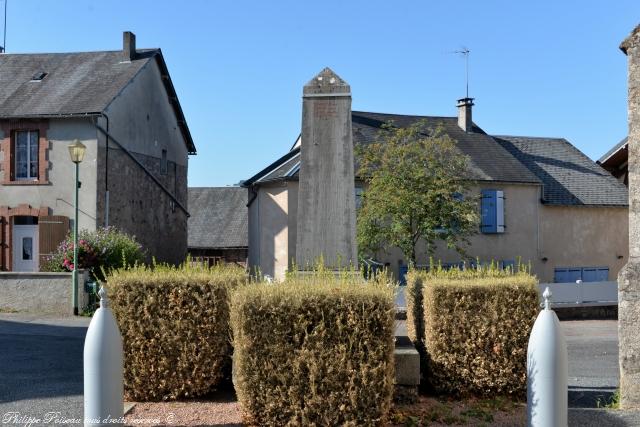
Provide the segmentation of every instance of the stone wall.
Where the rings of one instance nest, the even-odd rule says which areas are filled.
[[[638,325],[640,325],[640,174],[638,168],[640,164],[640,24],[634,30],[630,36],[622,43],[621,48],[628,58],[628,116],[629,130],[628,139],[629,199],[629,261],[620,273],[618,280],[618,321],[620,380],[620,404],[622,408],[640,408],[640,340],[638,334]]]
[[[1,272],[0,277],[0,312],[10,312],[29,313],[42,315],[73,316],[72,297],[72,273],[36,273],[14,272]],[[78,295],[79,309],[83,310],[88,304],[88,295],[83,288],[87,277],[85,272],[79,271],[78,284]]]
[[[110,147],[109,154],[109,225],[114,226],[127,233],[134,235],[147,252],[148,258],[154,257],[159,261],[177,264],[185,260],[187,249],[187,214],[147,175],[143,169],[121,150]],[[135,158],[173,194],[183,206],[187,207],[187,168],[168,161],[167,174],[160,174],[160,158],[134,153]],[[98,197],[98,212],[104,212],[104,197]],[[103,185],[104,176],[98,176],[98,186]],[[104,159],[105,151],[101,148],[99,158]]]

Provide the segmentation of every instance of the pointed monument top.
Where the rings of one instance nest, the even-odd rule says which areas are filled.
[[[544,293],[543,291],[544,304],[545,310],[550,310],[550,305],[552,294],[548,286],[545,289]]]
[[[332,70],[326,67],[306,84],[303,89],[303,95],[316,94],[331,94],[350,95],[350,86]]]
[[[107,307],[109,306],[109,302],[106,291],[104,288],[104,286],[101,286],[99,292],[98,290],[98,295],[100,298],[100,307]]]
[[[638,25],[625,40],[621,43],[620,48],[626,55],[628,50],[629,49],[640,45],[640,25]]]

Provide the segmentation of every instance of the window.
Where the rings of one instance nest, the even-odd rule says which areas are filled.
[[[33,82],[37,82],[41,81],[46,77],[48,73],[40,71],[34,74],[30,81]]]
[[[504,220],[504,192],[500,190],[481,190],[481,233],[490,234],[504,233],[506,228]]]
[[[162,151],[161,163],[160,168],[160,172],[162,175],[166,175],[168,170],[167,151],[168,150],[164,149]]]
[[[554,269],[554,283],[572,283],[581,280],[584,282],[594,282],[607,281],[609,274],[609,267],[563,267]]]
[[[39,152],[38,141],[38,131],[17,131],[14,133],[15,159],[15,180],[38,180],[39,161],[38,156]]]
[[[0,122],[0,129],[3,136],[0,140],[0,150],[4,155],[0,155],[0,185],[48,185],[49,159],[47,154],[50,148],[47,140],[48,120],[24,119],[4,120]]]
[[[365,190],[361,187],[355,187],[355,199],[356,209],[358,209],[361,207],[362,203],[362,195],[364,191]]]

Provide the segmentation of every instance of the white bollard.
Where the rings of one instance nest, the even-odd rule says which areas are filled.
[[[528,344],[527,361],[527,425],[534,427],[566,427],[568,414],[568,364],[567,347],[558,318],[554,311],[550,309],[550,298],[552,294],[547,286],[543,294],[544,300],[544,309],[539,313],[532,330]]]
[[[123,400],[123,350],[121,334],[114,316],[108,305],[108,300],[105,289],[101,287],[98,293],[100,297],[100,306],[93,316],[86,335],[84,347],[84,426],[124,425]]]

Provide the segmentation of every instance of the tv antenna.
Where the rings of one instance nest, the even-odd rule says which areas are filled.
[[[460,50],[453,51],[452,53],[463,55],[465,59],[465,64],[466,84],[466,98],[469,98],[469,58],[470,50],[467,48],[463,46]]]
[[[7,1],[9,0],[4,0],[4,15],[3,36],[3,42],[1,46],[0,44],[0,53],[2,53],[6,52],[6,42],[7,22]]]

